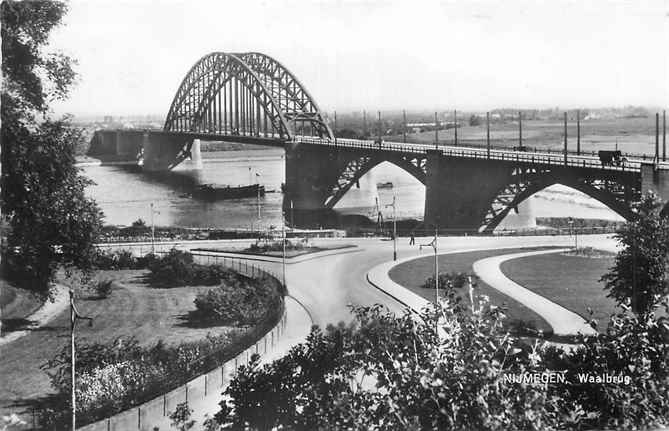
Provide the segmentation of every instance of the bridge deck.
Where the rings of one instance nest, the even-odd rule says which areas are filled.
[[[496,148],[483,148],[447,145],[440,145],[436,147],[432,145],[403,143],[397,142],[377,142],[368,140],[340,139],[333,140],[304,136],[297,136],[293,141],[304,144],[324,146],[339,148],[349,148],[365,150],[398,152],[406,154],[426,154],[433,151],[437,151],[446,156],[481,160],[486,159],[523,163],[598,169],[623,172],[640,172],[643,160],[638,158],[628,158],[626,163],[619,165],[603,165],[598,156],[567,154],[566,159],[564,154],[541,152],[530,152],[507,150]],[[658,167],[662,169],[669,169],[669,162],[660,162]]]

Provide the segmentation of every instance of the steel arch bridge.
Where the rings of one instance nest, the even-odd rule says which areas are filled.
[[[192,67],[181,83],[172,102],[164,126],[164,132],[178,132],[273,138],[284,140],[292,139],[296,134],[326,138],[333,138],[333,134],[313,97],[293,74],[279,62],[262,53],[231,53],[215,52],[204,56]]]

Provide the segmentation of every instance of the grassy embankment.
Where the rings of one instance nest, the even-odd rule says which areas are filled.
[[[527,325],[532,326],[548,335],[552,334],[552,329],[548,323],[535,312],[494,289],[479,279],[476,293],[488,296],[493,304],[506,307],[509,325],[512,329],[521,322]],[[390,278],[394,281],[428,300],[433,300],[435,295],[434,290],[421,287],[426,278],[434,274],[434,256],[428,256],[400,264],[393,268],[389,273]],[[499,255],[523,251],[533,251],[547,249],[547,247],[493,250],[467,252],[463,253],[439,255],[439,273],[462,272],[473,273],[472,264],[478,260]],[[470,305],[467,288],[464,288],[459,295],[463,299],[463,304]]]

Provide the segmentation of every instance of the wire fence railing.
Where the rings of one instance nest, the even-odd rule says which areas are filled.
[[[285,303],[282,299],[280,307],[270,309],[258,325],[240,335],[233,345],[226,346],[203,356],[196,357],[186,363],[187,373],[184,377],[186,383],[177,383],[171,388],[163,393],[145,394],[141,397],[148,400],[141,404],[116,413],[109,417],[86,425],[78,429],[89,431],[132,430],[154,430],[153,425],[170,414],[179,403],[193,401],[221,391],[227,386],[236,373],[238,367],[248,362],[253,354],[266,354],[275,348],[284,334],[287,323]],[[268,278],[280,288],[282,293],[286,292],[283,275],[249,261],[241,257],[233,257],[198,251],[192,253],[195,263],[206,265],[221,265],[250,278]],[[15,406],[2,409],[2,416],[15,416],[19,422],[9,430],[41,430],[40,421],[41,409],[37,406]],[[136,256],[151,253],[164,256],[170,250],[149,248],[145,244],[131,245],[124,244],[121,248],[132,251]],[[120,247],[107,244],[98,248],[115,249]]]

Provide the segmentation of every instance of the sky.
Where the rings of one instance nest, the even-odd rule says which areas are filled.
[[[79,82],[67,101],[53,105],[56,113],[125,115],[166,114],[181,80],[199,58],[214,51],[229,52],[259,51],[272,56],[293,72],[324,110],[456,109],[479,110],[502,108],[635,106],[669,106],[669,0],[585,1],[549,0],[428,1],[330,0],[216,1],[132,0],[72,0],[64,25],[53,32],[50,49],[61,51],[78,59]]]

